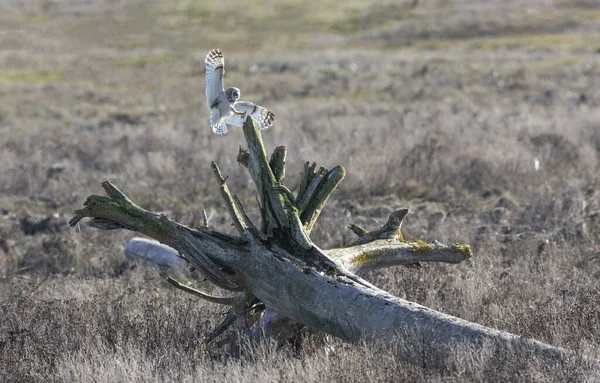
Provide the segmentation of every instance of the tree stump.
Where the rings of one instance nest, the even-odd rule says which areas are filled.
[[[387,343],[398,342],[412,346],[399,349],[398,357],[417,363],[446,367],[456,345],[462,344],[476,348],[485,345],[501,352],[515,347],[555,360],[564,359],[565,350],[466,321],[393,296],[358,276],[363,271],[399,265],[417,265],[424,262],[441,262],[458,263],[473,256],[469,245],[405,241],[400,231],[402,222],[409,210],[403,209],[392,213],[384,226],[371,232],[355,225],[349,226],[358,238],[353,244],[340,248],[323,250],[313,243],[309,235],[329,197],[344,177],[345,171],[342,166],[326,169],[307,162],[304,166],[301,183],[295,196],[284,184],[286,153],[285,147],[277,147],[268,159],[258,126],[249,117],[242,128],[249,149],[238,152],[237,161],[248,169],[256,186],[262,217],[259,227],[250,220],[238,198],[232,195],[218,166],[213,161],[212,168],[220,188],[220,192],[239,235],[234,236],[213,231],[207,226],[193,228],[175,222],[164,215],[147,211],[136,205],[110,182],[101,183],[108,197],[93,195],[87,198],[83,208],[76,210],[70,223],[72,227],[85,217],[92,218],[89,225],[101,229],[126,229],[140,232],[174,249],[203,276],[217,287],[236,293],[232,298],[218,298],[188,287],[174,280],[168,280],[175,286],[209,301],[231,306],[229,313],[223,322],[206,340],[211,340],[221,333],[241,314],[252,316],[255,320],[249,323],[254,337],[271,336],[282,340],[289,339],[300,326],[308,326],[353,343],[368,339]]]

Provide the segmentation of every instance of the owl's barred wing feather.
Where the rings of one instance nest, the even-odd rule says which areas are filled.
[[[219,124],[220,124],[222,120],[221,115],[219,108],[215,107],[215,108],[210,109],[210,125],[215,133]]]
[[[223,92],[223,79],[225,70],[224,69],[224,58],[222,52],[218,49],[212,49],[205,58],[206,76],[206,94],[207,104],[209,108],[213,107],[218,98]]]
[[[250,102],[238,101],[233,106],[237,112],[244,112],[248,116],[249,116],[258,123],[261,130],[264,130],[274,125],[275,117],[273,113],[267,109],[263,107],[254,104]],[[227,118],[227,123],[231,125],[239,126],[243,126],[245,118],[234,114]]]
[[[227,118],[222,118],[217,124],[213,126],[213,132],[218,135],[222,135],[227,133],[228,132],[227,125]]]

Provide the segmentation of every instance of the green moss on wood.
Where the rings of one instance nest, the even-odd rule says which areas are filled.
[[[167,216],[148,212],[126,200],[110,198],[102,196],[90,196],[86,201],[83,208],[75,211],[75,217],[80,217],[72,220],[72,225],[77,223],[81,218],[86,217],[99,218],[115,222],[124,226],[132,228],[157,240],[163,243],[167,243],[173,236],[173,228],[172,223]]]
[[[421,240],[414,240],[416,241],[406,242],[409,246],[408,251],[417,255],[426,255],[432,252],[432,248],[430,245],[425,242]]]
[[[391,255],[391,249],[387,247],[383,247],[378,249],[370,251],[366,251],[362,252],[357,256],[352,259],[351,263],[356,266],[361,266],[370,263],[374,260],[383,256]]]
[[[465,245],[457,243],[455,243],[450,246],[450,250],[458,252],[467,256],[470,258],[473,254],[471,247],[469,245]]]

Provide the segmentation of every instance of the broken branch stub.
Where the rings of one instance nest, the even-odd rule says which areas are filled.
[[[341,166],[328,170],[323,167],[316,171],[316,164],[305,164],[301,183],[296,198],[283,183],[285,172],[285,149],[279,146],[268,161],[259,127],[248,117],[242,128],[249,150],[240,150],[237,161],[248,169],[256,186],[263,223],[260,230],[251,222],[239,200],[229,192],[223,176],[217,166],[213,166],[223,199],[241,237],[230,236],[210,230],[206,227],[192,228],[176,223],[164,216],[141,209],[110,183],[102,183],[109,197],[90,196],[82,209],[77,210],[70,224],[74,225],[85,217],[90,217],[102,229],[125,228],[143,233],[173,248],[213,284],[226,290],[242,292],[239,299],[217,298],[190,288],[188,292],[219,303],[230,305],[233,310],[216,332],[220,334],[233,320],[230,316],[249,311],[264,313],[263,320],[250,321],[253,336],[262,329],[285,338],[291,329],[308,326],[352,342],[359,342],[366,338],[389,342],[398,341],[414,345],[419,351],[418,361],[423,354],[443,368],[458,342],[478,348],[485,341],[500,350],[517,346],[552,358],[563,357],[565,350],[465,321],[395,297],[355,275],[372,269],[419,262],[460,262],[471,257],[471,248],[466,245],[445,245],[438,242],[405,241],[400,232],[402,220],[409,211],[405,209],[392,213],[382,228],[370,232],[355,225],[351,229],[360,237],[352,245],[338,249],[322,250],[311,241],[309,234],[329,197],[344,177],[345,171]],[[399,356],[409,361],[415,361],[414,350],[399,350]],[[182,285],[172,282],[176,287],[186,290]]]
[[[287,152],[285,146],[278,146],[274,151],[271,157],[269,164],[274,174],[276,181],[281,184],[284,180],[285,176],[285,164]]]

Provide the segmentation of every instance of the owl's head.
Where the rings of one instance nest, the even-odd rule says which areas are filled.
[[[241,94],[240,90],[238,88],[232,87],[227,89],[226,88],[225,92],[227,99],[230,103],[232,103],[236,101],[240,98]]]

